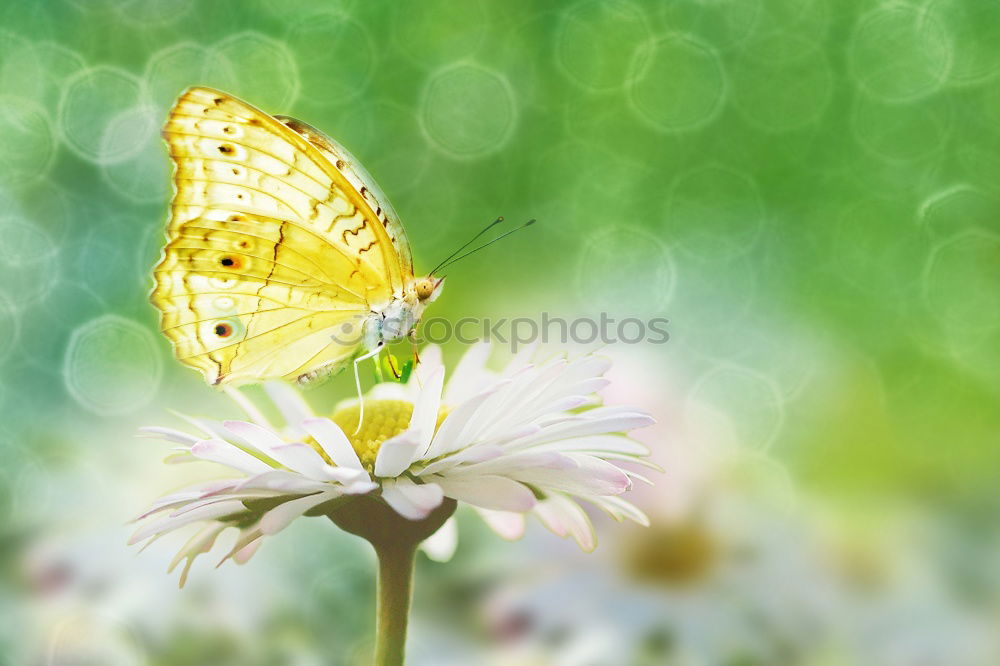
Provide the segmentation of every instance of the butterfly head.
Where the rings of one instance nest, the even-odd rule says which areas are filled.
[[[445,277],[437,278],[431,276],[427,276],[416,280],[413,284],[413,292],[420,304],[426,304],[430,303],[437,299],[440,294],[443,287]]]

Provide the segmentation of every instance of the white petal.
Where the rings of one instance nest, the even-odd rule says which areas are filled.
[[[585,412],[558,424],[545,427],[537,434],[517,442],[515,446],[526,446],[564,439],[629,431],[654,424],[655,420],[647,414],[639,412],[629,412],[606,416],[595,417],[589,412]]]
[[[439,562],[447,562],[452,558],[457,548],[458,540],[458,533],[457,524],[453,516],[448,518],[438,530],[420,544],[420,548],[424,551],[431,560]]]
[[[421,349],[419,354],[420,362],[416,365],[410,382],[416,382],[415,387],[424,387],[436,371],[440,368],[444,368],[441,349],[438,345],[430,344]]]
[[[409,467],[422,443],[417,433],[411,430],[407,430],[382,443],[377,454],[374,467],[374,476],[379,477],[396,477]]]
[[[541,450],[591,452],[599,455],[605,452],[614,452],[636,456],[646,456],[650,454],[649,449],[643,444],[633,439],[619,435],[593,435],[589,436],[564,439],[532,447],[532,450]]]
[[[586,500],[604,510],[616,519],[620,521],[627,518],[641,525],[648,527],[650,523],[648,516],[641,510],[633,504],[619,497],[613,496],[596,496],[586,498]]]
[[[408,429],[414,432],[419,444],[418,450],[421,454],[429,448],[435,429],[441,402],[441,394],[444,376],[444,367],[439,367],[428,377],[427,381],[423,386],[415,403]]]
[[[488,398],[508,383],[500,382],[487,391],[481,393],[461,403],[447,416],[435,435],[430,446],[419,458],[425,459],[433,459],[473,443],[464,439],[465,428]]]
[[[344,432],[332,420],[325,418],[317,418],[304,420],[301,424],[305,429],[317,442],[337,466],[344,467],[365,471],[363,466],[358,456]]]
[[[443,501],[443,492],[440,486],[434,483],[423,484],[419,485],[405,478],[386,480],[383,484],[382,497],[395,511],[405,518],[412,520],[420,520],[427,517]]]
[[[129,540],[129,546],[158,533],[170,531],[194,522],[219,518],[247,510],[240,500],[231,500],[201,507],[197,510],[189,512],[183,515],[154,521],[137,530]]]
[[[612,464],[585,454],[565,454],[579,465],[575,468],[549,469],[524,469],[511,475],[521,481],[546,489],[552,489],[578,495],[616,495],[627,491],[632,485],[626,473]]]
[[[294,520],[310,509],[324,502],[336,498],[340,493],[330,492],[325,492],[299,498],[279,505],[263,515],[260,521],[260,530],[265,535],[273,535],[286,527]]]
[[[174,429],[162,427],[142,427],[138,429],[140,437],[160,439],[177,443],[191,445],[198,442],[201,438]]]
[[[288,426],[299,427],[301,422],[314,416],[310,407],[301,394],[287,383],[276,381],[270,381],[263,384],[264,389],[281,414],[283,419]]]
[[[308,479],[300,475],[284,470],[273,470],[248,478],[239,485],[239,489],[253,489],[270,490],[290,494],[311,493],[325,491],[330,489],[329,485],[321,482]]]
[[[229,420],[223,422],[223,427],[230,433],[248,443],[256,450],[271,457],[271,450],[286,443],[279,436],[272,431],[257,424],[241,421]]]
[[[296,442],[279,446],[271,450],[271,455],[283,465],[303,475],[316,480],[334,480],[337,475],[331,476],[330,470],[334,470],[312,447],[300,442]],[[349,470],[356,473],[356,470]]]
[[[535,505],[533,511],[540,519],[546,527],[559,536],[571,535],[584,551],[591,552],[596,546],[596,536],[590,519],[582,509],[574,502],[558,494],[554,494]]]
[[[462,464],[472,464],[498,458],[504,454],[504,450],[497,445],[476,445],[463,449],[452,455],[447,455],[443,458],[428,465],[419,472],[420,475],[427,475],[439,473]]]
[[[497,511],[475,507],[476,511],[492,530],[502,538],[506,540],[516,540],[521,538],[524,534],[526,522],[524,514],[504,511]]]
[[[441,486],[446,496],[483,508],[496,510],[521,512],[529,510],[535,505],[536,500],[531,490],[522,484],[504,477],[487,475],[464,479],[459,479],[441,476],[433,477],[434,481]]]
[[[490,354],[490,342],[481,342],[470,346],[457,365],[450,378],[444,396],[445,404],[458,404],[464,397],[478,393],[484,389],[491,376],[485,368],[486,362]]]
[[[151,514],[177,504],[189,502],[221,490],[232,488],[239,483],[239,479],[221,479],[213,481],[191,485],[163,496],[154,501],[147,509],[145,513],[134,520],[139,520]]]
[[[271,470],[273,468],[257,458],[242,450],[234,445],[220,439],[201,440],[191,447],[191,453],[198,458],[222,464],[248,474],[256,474]]]

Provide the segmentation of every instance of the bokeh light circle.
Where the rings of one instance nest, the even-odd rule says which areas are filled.
[[[125,158],[103,166],[102,171],[106,181],[119,195],[137,203],[148,203],[164,201],[170,195],[170,161],[163,152],[160,135],[161,115],[157,108],[151,105],[140,105],[123,112],[119,123],[112,122],[107,130],[117,125],[128,126],[127,134],[132,138],[133,144],[130,155]],[[122,139],[117,137],[110,141],[115,145]]]
[[[857,95],[851,115],[851,127],[858,142],[871,153],[887,161],[903,162],[916,160],[930,156],[941,151],[945,145],[950,132],[953,112],[948,99],[931,99],[909,104],[897,104],[889,103],[863,95]]]
[[[940,89],[948,78],[953,56],[953,47],[951,38],[934,16],[919,8],[902,4],[896,4],[879,8],[862,17],[855,27],[848,46],[848,63],[851,76],[859,87],[870,95],[887,102],[906,102],[924,97]]]
[[[669,248],[656,236],[641,228],[629,225],[621,225],[614,228],[600,229],[591,233],[584,242],[577,259],[577,298],[588,311],[598,310],[613,311],[631,310],[644,313],[661,312],[671,301],[677,281],[675,264]]]
[[[110,66],[102,65],[77,72],[65,84],[59,106],[59,123],[65,143],[72,151],[85,160],[100,163],[104,160],[114,161],[121,156],[116,152],[106,153],[105,128],[121,113],[137,104],[141,98],[141,82],[135,77],[126,71]]]
[[[296,59],[286,43],[255,31],[245,31],[228,36],[212,48],[206,68],[204,84],[210,85],[249,100],[256,106],[271,114],[287,112],[298,97],[301,83]]]
[[[923,291],[929,311],[943,324],[950,336],[957,339],[961,348],[989,344],[995,348],[1000,336],[1000,261],[1000,234],[982,230],[972,230],[955,236],[936,245],[928,257],[923,276]]]
[[[37,103],[31,100],[3,94],[0,98],[0,183],[14,187],[33,182],[45,176],[52,166],[57,150],[57,144],[51,121],[46,111]]]
[[[554,43],[555,61],[560,70],[570,81],[587,90],[598,91],[615,90],[625,85],[635,50],[651,37],[648,21],[641,8],[631,2],[620,0],[584,0],[567,8],[561,16]]]
[[[672,34],[647,41],[635,52],[630,70],[628,90],[630,105],[639,118],[658,131],[667,132],[682,132],[697,129],[713,121],[721,110],[728,93],[726,77],[722,61],[714,49],[689,35]]]
[[[49,233],[39,225],[14,211],[8,212],[0,211],[0,237],[4,238],[0,246],[0,287],[15,307],[33,306],[45,298],[57,283],[60,277],[61,265],[58,248]]]
[[[746,253],[757,241],[765,222],[765,211],[758,186],[750,176],[734,169],[718,165],[708,165],[679,175],[674,181],[667,195],[664,228],[680,249],[689,255],[705,259],[726,258]]]
[[[0,292],[0,363],[4,362],[13,352],[17,346],[20,333],[20,315],[10,300],[1,289]]]
[[[460,63],[451,65],[432,74],[425,85],[420,102],[419,117],[420,125],[429,143],[441,152],[458,159],[476,159],[499,151],[510,138],[517,123],[518,109],[514,93],[508,81],[502,74],[473,63]]]
[[[926,13],[933,20],[939,23],[951,39],[954,51],[949,76],[949,82],[962,85],[977,85],[993,79],[1000,71],[1000,4],[994,0],[931,0]]]
[[[302,98],[325,107],[349,102],[364,92],[375,70],[378,60],[378,51],[374,40],[366,27],[346,14],[333,13],[306,16],[291,26],[285,38],[296,58],[302,82]]]
[[[832,97],[834,86],[833,74],[824,52],[812,41],[798,38],[793,35],[781,35],[754,42],[752,50],[742,52],[732,71],[732,103],[749,124],[768,132],[780,132],[798,129],[818,121],[827,107]]]
[[[466,0],[462,2],[451,0],[423,0],[419,2],[397,3],[392,19],[392,44],[413,61],[423,66],[436,67],[450,61],[474,56],[483,45],[488,34],[491,18],[482,0]]]
[[[785,423],[785,405],[780,387],[770,378],[752,369],[733,365],[721,365],[703,374],[692,386],[687,396],[687,404],[707,406],[726,418],[733,429],[740,444],[756,451],[767,451],[773,444]]]
[[[161,49],[152,54],[146,62],[143,77],[150,101],[165,114],[182,91],[207,77],[208,72],[212,72],[217,80],[212,83],[224,82],[233,78],[231,73],[223,72],[229,63],[212,64],[212,59],[217,56],[207,47],[191,42],[180,42]]]
[[[73,331],[64,357],[63,372],[66,387],[71,396],[85,409],[99,415],[122,414],[131,412],[149,403],[157,393],[163,369],[161,357],[154,337],[148,330],[132,320],[116,315],[109,314],[100,316],[80,326]]]

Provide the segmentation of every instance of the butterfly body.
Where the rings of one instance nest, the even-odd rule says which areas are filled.
[[[271,116],[230,95],[207,88],[191,88],[178,99],[163,130],[174,165],[175,188],[163,257],[154,270],[156,284],[151,299],[161,313],[161,326],[181,361],[201,371],[210,384],[239,383],[277,378],[307,380],[338,370],[357,356],[379,350],[384,343],[403,338],[415,328],[426,306],[440,294],[441,280],[414,276],[406,233],[384,194],[348,151],[312,127],[291,118]]]

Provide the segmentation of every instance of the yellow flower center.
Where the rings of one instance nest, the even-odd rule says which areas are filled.
[[[374,463],[381,445],[386,440],[404,431],[408,426],[412,415],[413,407],[412,403],[400,400],[365,400],[364,419],[359,430],[360,407],[356,405],[338,409],[331,418],[343,431],[347,436],[363,465],[369,473],[373,473]]]

